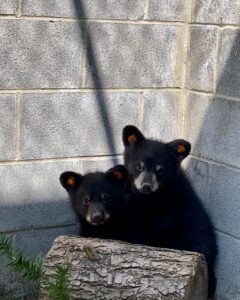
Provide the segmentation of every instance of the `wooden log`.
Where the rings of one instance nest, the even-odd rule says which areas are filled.
[[[43,268],[50,280],[53,273],[57,266],[63,264],[66,260],[70,262],[71,270],[69,275],[71,286],[71,299],[100,299],[104,300],[123,299],[142,299],[146,300],[150,299],[175,300],[183,299],[188,300],[206,300],[208,287],[207,284],[207,269],[204,257],[200,254],[184,251],[179,251],[131,244],[118,241],[96,239],[68,236],[60,236],[55,240],[53,245],[45,259]],[[39,299],[44,300],[50,299],[46,287],[42,284]]]

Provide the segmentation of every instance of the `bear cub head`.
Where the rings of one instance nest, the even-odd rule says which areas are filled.
[[[63,187],[67,190],[73,209],[80,221],[84,221],[94,226],[98,226],[106,224],[116,216],[123,204],[124,192],[123,188],[128,176],[126,168],[121,165],[117,165],[104,173],[102,172],[88,173],[84,175],[69,171],[65,172],[60,175],[60,181]]]
[[[176,177],[179,172],[181,162],[190,152],[191,147],[190,143],[182,139],[178,139],[168,143],[163,143],[163,142],[145,138],[141,132],[136,126],[128,125],[123,130],[122,136],[124,145],[125,146],[124,157],[125,165],[128,169],[130,182],[133,190],[142,194],[151,194],[157,191],[166,183]]]

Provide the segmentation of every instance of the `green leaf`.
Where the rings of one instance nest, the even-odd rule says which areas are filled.
[[[56,271],[56,272],[53,276],[53,281],[50,282],[47,277],[45,280],[46,286],[49,292],[49,293],[53,300],[70,300],[70,280],[69,282],[70,265],[66,264],[62,266],[57,266]]]
[[[11,239],[10,239],[6,237],[2,234],[0,234],[0,252],[8,257],[11,257],[13,254],[13,247]]]
[[[0,238],[0,252],[5,255],[6,255],[9,260],[8,265],[11,269],[13,272],[17,272],[21,274],[25,279],[30,280],[37,280],[39,279],[41,275],[42,264],[42,260],[39,256],[36,260],[32,261],[30,260],[19,252],[15,251],[11,240],[3,235],[1,233]]]

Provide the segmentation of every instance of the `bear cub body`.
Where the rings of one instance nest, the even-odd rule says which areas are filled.
[[[112,168],[105,173],[101,172],[90,173],[83,175],[73,172],[64,172],[60,177],[60,181],[62,185],[68,192],[72,207],[80,223],[80,235],[87,237],[92,237],[112,239],[122,239],[122,229],[121,224],[123,223],[124,203],[125,192],[124,191],[124,185],[127,178],[127,171],[124,166],[119,165]]]
[[[128,226],[131,230],[128,233],[128,242],[140,243],[154,246],[199,252],[204,254],[207,262],[209,274],[209,296],[212,297],[215,290],[215,284],[214,265],[217,252],[216,239],[211,221],[205,210],[180,166],[182,160],[189,154],[191,146],[186,140],[176,140],[169,143],[165,143],[158,141],[145,138],[141,132],[134,126],[126,126],[123,131],[123,141],[125,148],[124,157],[125,165],[128,169],[129,177],[128,190],[130,194],[128,213]]]

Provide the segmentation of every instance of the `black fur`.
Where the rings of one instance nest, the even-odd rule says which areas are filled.
[[[72,207],[77,216],[80,223],[80,234],[85,237],[92,237],[112,239],[121,239],[122,235],[122,224],[124,221],[123,212],[124,214],[124,185],[127,179],[127,169],[123,166],[119,165],[112,168],[105,173],[101,172],[89,173],[83,176],[74,172],[64,172],[60,177],[60,181],[63,186],[68,192]]]
[[[211,221],[209,217],[180,166],[182,160],[189,154],[191,146],[187,141],[181,140],[176,140],[170,143],[164,143],[154,140],[146,139],[136,127],[132,126],[126,126],[123,131],[123,140],[125,147],[124,160],[129,173],[129,189],[131,196],[129,202],[129,209],[128,226],[131,230],[128,235],[128,242],[142,243],[153,246],[170,248],[182,250],[194,251],[205,254],[209,272],[209,296],[212,297],[214,293],[216,284],[214,272],[214,265],[217,253],[216,239]],[[136,188],[134,183],[136,179],[143,170],[147,171],[143,181],[150,182],[147,177],[156,176],[158,186],[157,191],[144,193],[144,190]],[[134,134],[134,138],[128,138]],[[139,161],[143,165],[139,167]]]

